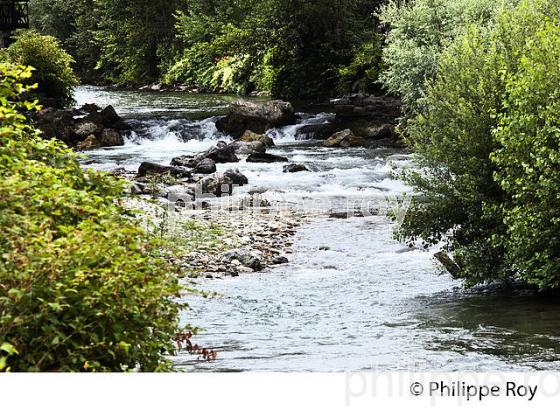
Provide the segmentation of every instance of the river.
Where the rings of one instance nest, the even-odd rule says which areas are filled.
[[[363,205],[364,209],[383,209],[409,189],[391,177],[391,169],[410,165],[410,156],[389,150],[343,149],[325,149],[316,141],[299,141],[296,135],[301,124],[270,132],[278,146],[269,152],[289,157],[292,161],[305,163],[312,172],[285,175],[279,164],[234,164],[249,178],[250,184],[241,191],[257,190],[282,203],[324,205],[325,215],[302,226],[295,237],[290,263],[264,272],[219,280],[198,280],[199,288],[219,294],[214,298],[189,297],[190,310],[184,312],[182,320],[205,329],[194,341],[218,352],[218,360],[207,362],[184,353],[174,359],[178,369],[190,371],[270,371],[293,372],[297,371],[432,370],[443,371],[560,370],[560,305],[554,300],[463,291],[460,283],[440,271],[431,257],[434,251],[411,250],[392,239],[394,223],[381,212],[366,213],[365,217],[329,218],[328,213],[345,209],[349,200]],[[134,126],[134,133],[123,147],[96,150],[88,153],[87,165],[100,169],[123,167],[133,172],[143,160],[167,163],[175,156],[199,152],[228,137],[217,132],[214,123],[216,116],[222,115],[234,97],[163,92],[112,91],[93,87],[79,87],[76,93],[78,104],[94,102],[101,106],[110,104]],[[330,113],[303,115],[302,124],[330,121]],[[219,166],[219,170],[231,168],[231,164]]]

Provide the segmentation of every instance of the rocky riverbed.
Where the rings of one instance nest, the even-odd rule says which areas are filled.
[[[248,152],[234,151],[237,162],[203,162],[191,167],[199,156],[219,146],[234,146],[239,141],[216,127],[217,122],[226,116],[235,97],[167,92],[114,91],[95,88],[80,88],[76,95],[80,106],[93,101],[102,107],[109,105],[133,128],[122,146],[99,148],[87,151],[84,166],[118,173],[150,189],[160,185],[156,193],[135,194],[131,199],[141,210],[151,206],[153,218],[149,228],[177,243],[177,248],[168,256],[183,264],[185,273],[197,276],[195,286],[217,297],[184,295],[191,308],[183,313],[182,321],[207,330],[193,337],[193,342],[217,352],[217,361],[198,360],[188,353],[174,358],[177,367],[192,371],[334,371],[440,370],[450,371],[558,369],[560,358],[557,303],[522,295],[467,293],[432,257],[440,249],[409,249],[393,239],[394,223],[380,210],[396,206],[409,188],[391,177],[393,170],[411,166],[411,156],[406,150],[383,146],[354,146],[350,134],[339,135],[341,144],[330,147],[324,145],[329,136],[347,129],[370,143],[380,137],[380,127],[387,123],[393,106],[365,96],[351,96],[338,102],[334,110],[327,107],[297,108],[295,122],[255,134],[273,139],[274,147],[262,139],[266,154],[284,158],[289,162],[250,162]],[[248,180],[224,195],[207,198],[195,188],[203,179],[226,175],[229,170],[236,170]],[[189,173],[158,182],[159,175],[137,175],[143,162],[163,167],[183,167]],[[162,231],[157,221],[180,219]],[[288,262],[272,266],[275,257],[286,257]],[[255,266],[260,257],[262,271],[245,266]],[[285,168],[297,168],[299,172],[284,172]]]

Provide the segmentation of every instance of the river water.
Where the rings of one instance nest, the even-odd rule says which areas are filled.
[[[470,371],[560,369],[560,305],[553,300],[462,291],[460,283],[441,273],[431,257],[434,251],[410,250],[391,238],[394,225],[382,210],[395,205],[407,188],[391,177],[391,169],[410,165],[410,155],[388,150],[345,149],[325,149],[318,142],[297,140],[298,129],[304,124],[330,121],[332,114],[303,114],[301,124],[271,131],[278,147],[269,152],[286,156],[294,162],[305,163],[312,172],[285,175],[280,164],[234,164],[251,182],[239,192],[261,191],[277,202],[322,208],[325,214],[300,228],[295,238],[290,263],[264,272],[219,280],[199,280],[198,287],[219,294],[214,298],[189,297],[191,309],[183,314],[183,321],[206,329],[193,341],[219,352],[218,360],[207,362],[184,353],[174,359],[178,368],[190,371],[312,371],[407,370]],[[218,133],[214,124],[216,116],[222,115],[233,97],[176,93],[110,91],[92,87],[80,87],[75,94],[79,104],[94,102],[102,106],[110,104],[134,126],[134,132],[124,147],[104,149],[90,152],[86,164],[99,169],[122,167],[133,172],[143,160],[167,163],[175,156],[199,152],[229,137]],[[329,218],[329,213],[346,209],[349,203],[367,211],[365,217]],[[230,165],[219,165],[219,170],[231,169]]]

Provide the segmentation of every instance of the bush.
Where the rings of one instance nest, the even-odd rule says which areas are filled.
[[[504,240],[507,251],[508,263],[529,283],[544,288],[560,288],[560,203],[560,91],[557,86],[560,82],[560,29],[557,21],[547,21],[527,45],[527,49],[517,72],[507,74],[505,104],[507,110],[501,117],[495,136],[502,147],[494,154],[493,159],[499,170],[496,177],[502,188],[508,195],[509,201],[501,206],[508,230]]]
[[[50,99],[54,99],[55,105],[62,106],[66,105],[72,102],[73,87],[78,84],[78,80],[72,70],[71,65],[74,61],[72,57],[65,52],[60,46],[59,41],[50,36],[43,36],[31,31],[27,31],[19,35],[17,39],[8,49],[8,53],[11,58],[16,64],[24,66],[32,66],[35,70],[33,80],[38,82],[40,85],[37,91]]]
[[[540,34],[547,18],[558,18],[558,9],[553,7],[554,1],[535,0],[524,2],[514,10],[505,12],[499,17],[497,27],[490,32],[473,26],[441,55],[437,79],[427,87],[425,112],[409,124],[409,142],[418,153],[417,161],[422,170],[407,172],[405,179],[414,186],[417,193],[397,237],[412,243],[419,239],[430,245],[443,242],[453,255],[468,286],[489,280],[519,277],[542,288],[558,288],[558,273],[555,262],[545,263],[548,257],[553,261],[558,240],[554,230],[555,216],[554,166],[557,146],[552,143],[557,135],[554,127],[557,92],[553,77],[536,87],[539,80],[558,60],[552,60],[549,66],[529,69],[546,56],[536,53],[546,34]],[[558,42],[551,39],[547,47],[557,46]],[[536,86],[535,92],[528,86]]]
[[[441,53],[470,25],[475,25],[483,32],[492,27],[496,17],[503,8],[515,5],[519,0],[415,0],[411,2],[403,2],[392,0],[380,10],[379,19],[390,29],[382,55],[385,70],[381,73],[380,78],[389,91],[402,97],[406,116],[410,117],[423,112],[426,107],[426,87],[436,76]]]
[[[29,91],[31,69],[0,62],[0,175],[0,225],[2,232],[0,239],[0,370],[23,371],[121,371],[131,369],[154,371],[170,369],[171,365],[166,356],[175,352],[173,338],[178,331],[178,314],[182,305],[174,300],[180,289],[172,268],[160,258],[160,244],[139,227],[138,221],[119,204],[124,184],[106,174],[82,170],[75,155],[56,140],[44,140],[18,111],[23,108],[32,109],[34,103],[20,102],[22,93]]]

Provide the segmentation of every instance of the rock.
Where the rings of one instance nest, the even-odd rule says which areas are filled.
[[[183,155],[185,156],[176,157],[171,160],[171,166],[175,166],[188,168],[192,168],[196,167],[197,164],[203,160],[196,162],[195,157],[191,155]]]
[[[342,131],[335,133],[324,142],[324,146],[329,147],[342,147],[346,148],[348,147],[367,146],[368,144],[364,138],[354,135],[350,128]]]
[[[223,174],[227,181],[226,182],[234,185],[243,186],[248,184],[249,183],[248,178],[244,175],[237,169],[229,169]]]
[[[223,195],[231,195],[233,191],[233,186],[242,186],[248,184],[248,179],[236,169],[232,170],[229,170],[224,173],[216,173],[204,178],[198,182],[196,192],[204,194],[211,194],[217,197],[221,197]]]
[[[212,159],[216,163],[222,163],[239,162],[239,158],[235,154],[233,147],[229,145],[222,141],[220,141],[216,146],[211,148],[203,153],[199,154],[194,158],[197,163],[202,160],[207,158]]]
[[[81,138],[77,136],[74,127],[74,123],[73,112],[66,110],[58,110],[51,108],[47,108],[30,115],[36,120],[37,126],[42,132],[46,139],[51,139],[56,138],[63,141],[70,146],[74,146],[84,138],[90,134],[85,135]]]
[[[201,161],[192,169],[193,173],[200,174],[212,174],[217,171],[216,164],[213,160],[209,158],[206,158]]]
[[[111,127],[112,125],[121,121],[121,119],[111,105],[109,105],[102,110],[97,112],[92,112],[85,117],[83,121],[86,122],[92,122],[96,124],[100,124],[106,127]]]
[[[191,178],[191,173],[187,169],[179,167],[171,166],[166,166],[150,162],[143,162],[140,166],[138,170],[137,177],[143,177],[151,175],[161,175],[168,174],[175,177],[184,178]]]
[[[234,250],[227,252],[223,255],[221,259],[222,263],[231,263],[234,261],[240,261],[241,265],[254,271],[259,271],[263,269],[262,256],[257,252],[240,249],[238,250]]]
[[[100,148],[102,145],[95,135],[89,135],[85,140],[77,144],[77,149],[81,151],[91,150],[93,149]]]
[[[334,219],[348,219],[350,215],[349,214],[347,211],[334,211],[329,214],[329,218]]]
[[[367,130],[367,137],[373,139],[379,140],[384,139],[397,139],[394,126],[390,124],[385,124],[379,127],[374,127]]]
[[[230,105],[229,112],[224,118],[219,119],[216,123],[218,130],[229,134],[235,138],[239,138],[248,130],[258,134],[263,134],[268,130],[274,128],[296,123],[296,118],[294,110],[290,103],[278,100],[271,101],[264,103],[260,103],[244,100],[239,100]]]
[[[101,110],[101,109],[97,104],[91,103],[86,103],[81,107],[77,110],[84,113],[91,113],[96,112]]]
[[[246,161],[252,163],[266,163],[285,162],[289,162],[288,158],[271,154],[263,153],[254,153],[250,155],[249,156]]]
[[[93,135],[100,136],[103,130],[103,126],[102,125],[91,122],[84,122],[77,125],[76,130],[76,135],[80,138],[85,138],[91,135]]]
[[[250,142],[238,141],[233,142],[229,145],[232,146],[236,154],[246,155],[254,153],[266,153],[266,147],[263,143],[258,141]]]
[[[310,170],[303,164],[290,164],[283,167],[283,172],[286,173],[292,173],[308,171]]]
[[[106,147],[119,146],[124,146],[124,139],[119,132],[113,129],[103,129],[100,140],[101,144]]]
[[[131,187],[131,194],[134,195],[144,195],[148,193],[148,188],[146,184],[143,184],[138,182],[134,182]]]
[[[271,147],[275,146],[273,139],[265,135],[261,134],[254,133],[253,131],[247,130],[239,139],[239,141],[250,142],[259,142],[263,143],[266,147]]]
[[[277,256],[272,259],[271,263],[274,265],[286,264],[290,262],[289,261],[286,257],[282,256]]]
[[[460,273],[461,273],[461,269],[457,263],[451,259],[451,258],[446,252],[440,251],[433,255],[443,266],[451,275],[454,278],[458,278]]]

